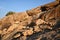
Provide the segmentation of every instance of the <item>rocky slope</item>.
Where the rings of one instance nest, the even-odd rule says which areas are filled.
[[[5,18],[0,19],[0,40],[60,40],[60,0],[57,0],[48,4],[37,7],[30,10],[28,10],[24,12],[17,13],[7,16],[3,17]]]

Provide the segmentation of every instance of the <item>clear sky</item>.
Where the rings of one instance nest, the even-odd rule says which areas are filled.
[[[11,11],[16,12],[20,12],[34,8],[38,6],[46,4],[55,0],[0,0],[0,18],[1,18],[5,16],[7,12]]]

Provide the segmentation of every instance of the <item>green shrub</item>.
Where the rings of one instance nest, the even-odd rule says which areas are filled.
[[[7,13],[6,16],[11,15],[16,13],[11,11]]]

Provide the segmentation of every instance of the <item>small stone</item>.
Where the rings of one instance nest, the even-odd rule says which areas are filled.
[[[38,32],[43,30],[38,27],[40,26],[34,26],[34,31],[37,32]]]
[[[24,36],[31,35],[33,34],[33,30],[24,30],[26,31],[22,32]]]
[[[14,38],[20,37],[21,34],[19,33],[15,35]]]
[[[36,24],[39,25],[44,23],[46,21],[41,20],[43,19],[38,19],[37,21],[36,19]]]
[[[0,34],[2,34],[2,31],[0,29]]]

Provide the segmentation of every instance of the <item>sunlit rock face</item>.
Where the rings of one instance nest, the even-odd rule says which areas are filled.
[[[3,17],[5,18],[0,19],[0,40],[60,40],[60,0],[56,0],[56,1],[40,6],[39,6],[30,10],[28,10],[24,12],[17,12],[14,14]]]

